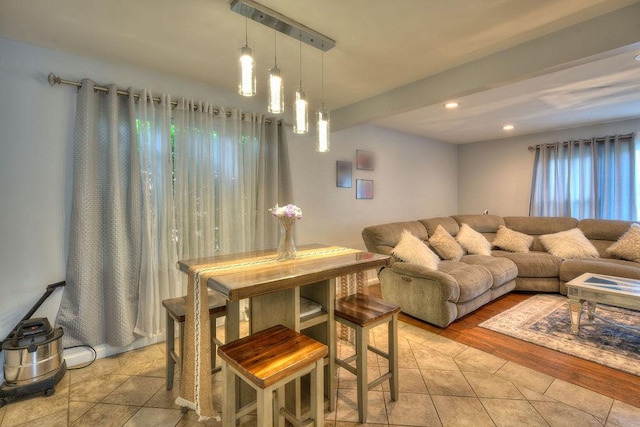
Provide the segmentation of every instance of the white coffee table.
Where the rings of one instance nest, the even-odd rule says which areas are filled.
[[[580,320],[583,303],[587,302],[589,320],[593,320],[595,316],[604,321],[615,325],[615,323],[595,313],[597,303],[636,310],[640,310],[640,280],[629,279],[612,276],[589,273],[585,273],[566,283],[569,309],[571,316],[571,333],[577,336],[580,326]],[[636,333],[640,333],[640,328],[617,325]]]

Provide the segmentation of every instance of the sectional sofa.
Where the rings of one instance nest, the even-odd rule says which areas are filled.
[[[566,294],[566,282],[586,272],[640,279],[640,255],[636,256],[636,245],[640,252],[640,226],[628,221],[589,219],[579,220],[567,217],[502,217],[494,215],[455,215],[411,221],[383,224],[367,227],[361,233],[368,251],[377,253],[394,255],[392,265],[379,271],[383,299],[400,305],[405,313],[444,328],[455,320],[510,291],[555,292]],[[425,244],[438,256],[437,266],[428,266],[402,259],[394,249],[398,246],[406,230]],[[466,238],[470,233],[483,236],[489,249],[485,254],[472,253],[461,246],[461,257],[452,256],[433,244],[440,242],[435,237],[447,236],[462,241],[462,229]],[[560,246],[577,236],[587,242],[587,252],[569,256]],[[611,252],[612,245],[619,249],[623,242],[627,250]],[[472,252],[485,252],[470,245]],[[508,249],[492,246],[495,241]],[[519,243],[511,248],[512,237]]]

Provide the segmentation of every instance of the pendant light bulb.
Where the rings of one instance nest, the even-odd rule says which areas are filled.
[[[245,22],[245,46],[240,49],[239,68],[239,88],[238,92],[240,95],[248,97],[256,95],[256,86],[255,63],[252,50],[248,45],[247,28],[247,22]]]
[[[294,109],[294,119],[293,132],[297,134],[307,134],[309,129],[308,122],[308,103],[307,92],[303,89],[302,82],[302,59],[301,55],[302,47],[302,36],[300,33],[300,85],[295,94]]]
[[[284,89],[280,70],[277,66],[276,51],[276,33],[274,29],[274,67],[270,69],[269,76],[268,112],[275,114],[280,114],[284,112]]]
[[[330,139],[329,141],[330,128],[329,111],[324,108],[324,51],[322,54],[321,79],[321,99],[322,101],[321,108],[317,113],[317,121],[316,128],[317,132],[316,151],[322,153],[329,152],[330,148]]]

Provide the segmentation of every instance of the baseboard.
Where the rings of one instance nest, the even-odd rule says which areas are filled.
[[[159,334],[154,337],[138,339],[128,346],[124,347],[117,347],[106,344],[101,344],[95,347],[96,359],[104,358],[139,348],[165,341],[165,334]],[[94,356],[92,351],[90,349],[82,347],[65,349],[63,355],[68,367],[76,366],[88,363],[92,361]]]

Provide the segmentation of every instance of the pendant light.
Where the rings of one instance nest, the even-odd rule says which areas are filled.
[[[294,113],[294,121],[293,132],[297,134],[308,134],[308,105],[307,92],[303,89],[302,82],[302,36],[300,32],[300,84],[295,94]]]
[[[248,19],[245,14],[245,46],[240,49],[239,68],[239,94],[246,97],[255,96],[256,92],[256,86],[255,63],[252,50],[248,45],[248,35],[247,33]]]
[[[329,111],[324,106],[324,50],[322,54],[321,77],[321,107],[317,114],[317,123],[316,127],[317,131],[317,135],[316,152],[328,152],[330,148],[330,143],[329,136],[330,130]]]
[[[279,114],[284,112],[284,90],[280,70],[277,66],[277,53],[276,48],[277,44],[277,34],[274,28],[274,67],[270,69],[269,76],[268,112],[275,114]]]

